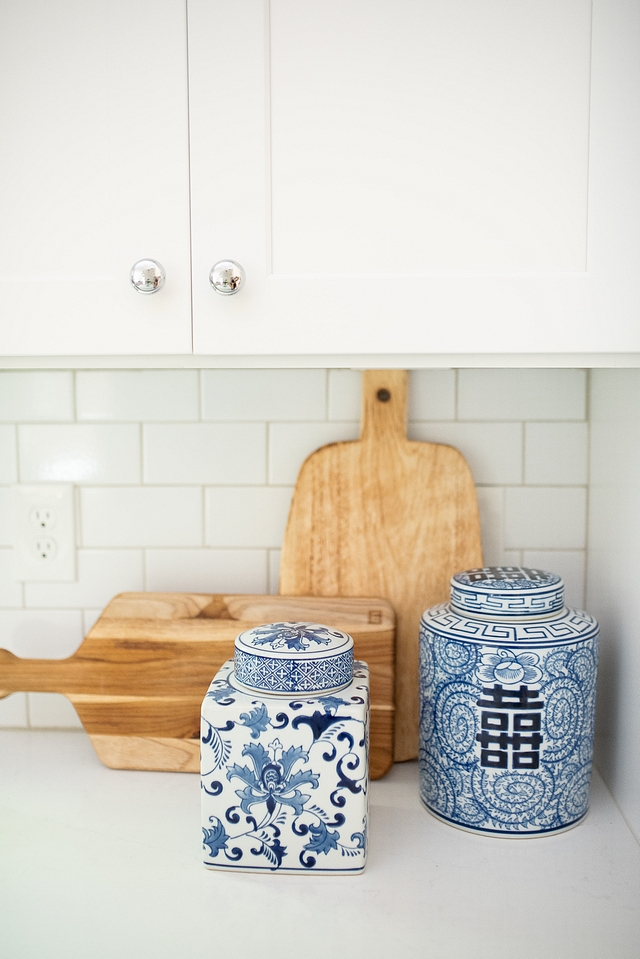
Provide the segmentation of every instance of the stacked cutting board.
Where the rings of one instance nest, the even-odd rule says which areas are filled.
[[[16,691],[62,692],[71,700],[102,761],[115,768],[197,771],[199,763],[199,721],[201,701],[216,670],[233,655],[234,637],[241,631],[263,623],[281,621],[316,621],[348,631],[354,636],[356,657],[369,663],[371,675],[372,714],[370,767],[373,779],[384,775],[393,761],[415,758],[418,746],[418,630],[421,611],[448,598],[450,577],[457,571],[482,565],[478,511],[472,475],[462,455],[452,447],[406,439],[407,375],[404,371],[367,371],[363,376],[363,415],[360,441],[334,443],[313,453],[302,466],[295,489],[282,551],[280,596],[189,594],[122,594],[111,601],[74,656],[64,660],[22,660],[0,649],[0,696]]]
[[[373,779],[385,775],[393,760],[393,669],[395,616],[391,605],[383,600],[165,593],[124,593],[112,599],[75,654],[66,660],[24,660],[0,649],[0,696],[17,691],[64,693],[73,704],[102,762],[114,768],[198,772],[199,764],[200,709],[205,692],[222,663],[233,657],[234,638],[242,631],[264,623],[291,620],[321,622],[349,632],[354,639],[356,657],[369,662],[372,694],[370,768]]]

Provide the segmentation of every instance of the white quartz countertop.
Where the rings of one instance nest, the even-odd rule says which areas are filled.
[[[584,824],[558,836],[517,841],[475,836],[438,822],[423,809],[417,796],[417,763],[397,764],[386,778],[372,784],[370,847],[367,869],[361,876],[335,877],[231,874],[206,870],[200,862],[199,777],[187,774],[113,771],[100,764],[84,732],[0,731],[0,955],[5,959],[193,959],[200,957],[239,959],[303,959],[415,957],[434,959],[635,959],[640,956],[640,849],[598,774],[593,781],[591,810]]]

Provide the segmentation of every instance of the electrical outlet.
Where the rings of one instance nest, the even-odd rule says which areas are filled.
[[[18,485],[12,488],[14,564],[14,578],[21,581],[73,581],[76,577],[74,507],[73,485]]]

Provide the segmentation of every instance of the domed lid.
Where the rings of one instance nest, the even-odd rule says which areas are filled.
[[[546,616],[560,612],[564,606],[564,586],[560,575],[537,569],[512,566],[500,566],[471,569],[454,575],[451,580],[451,606],[458,613],[486,618],[512,618]]]
[[[324,692],[343,688],[353,680],[353,640],[351,636],[339,630],[315,623],[299,622],[282,622],[259,626],[241,633],[235,640],[234,671],[238,681],[253,690],[276,694]]]

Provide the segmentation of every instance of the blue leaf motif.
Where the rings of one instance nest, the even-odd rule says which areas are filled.
[[[312,838],[303,848],[311,852],[328,854],[330,850],[337,849],[338,845],[339,833],[335,830],[329,830],[325,824],[320,820],[317,825],[309,825],[309,832]]]
[[[207,829],[203,827],[203,844],[209,847],[211,857],[215,858],[220,850],[226,850],[229,837],[220,820],[211,816],[210,821],[215,824],[212,829]]]
[[[266,731],[270,723],[270,718],[267,709],[263,703],[247,713],[240,713],[240,719],[244,721],[238,725],[243,725],[251,729],[250,736],[257,740],[262,732]]]

